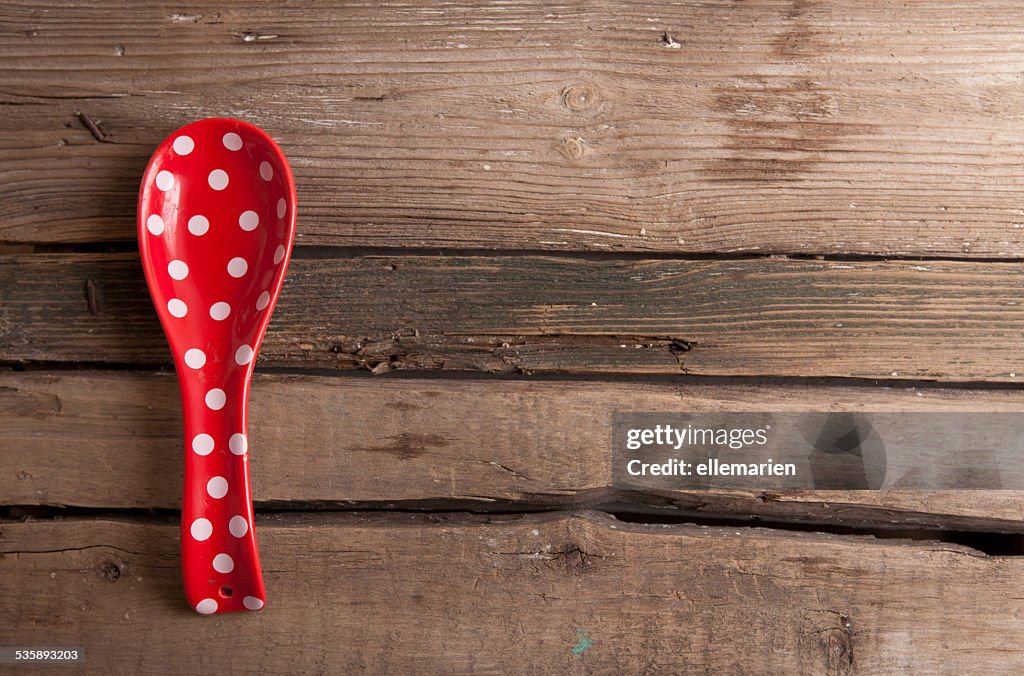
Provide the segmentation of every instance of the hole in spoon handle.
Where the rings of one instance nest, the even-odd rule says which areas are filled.
[[[235,387],[208,388],[201,382],[190,380],[182,384],[185,438],[184,485],[181,531],[181,556],[186,597],[190,605],[200,613],[207,614],[261,609],[266,599],[254,529],[248,466],[247,419],[248,382],[238,382]]]

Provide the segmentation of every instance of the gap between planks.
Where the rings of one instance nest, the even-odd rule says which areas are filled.
[[[742,376],[897,378],[911,380],[1016,382],[1024,367],[1016,337],[1024,330],[1024,283],[1016,263],[869,261],[847,262],[771,259],[735,261],[624,261],[508,256],[491,257],[385,256],[353,259],[305,259],[293,261],[261,354],[262,363],[273,365],[393,370],[445,370],[505,373],[678,374]],[[167,349],[134,254],[32,254],[0,257],[0,359],[7,361],[94,361],[148,364],[167,361]]]
[[[324,518],[326,523],[338,515],[408,515],[448,519],[463,516],[478,518],[500,518],[566,514],[584,511],[603,515],[624,523],[643,525],[675,525],[734,529],[738,535],[750,530],[801,533],[810,533],[923,543],[947,543],[967,548],[988,556],[1024,556],[1024,524],[1017,532],[980,530],[954,530],[952,520],[929,528],[904,524],[866,521],[857,525],[827,521],[793,520],[789,521],[738,514],[718,514],[676,509],[647,508],[622,496],[618,502],[565,502],[556,506],[509,502],[468,504],[464,501],[391,501],[387,505],[298,501],[271,503],[255,503],[256,519],[274,519],[281,516],[308,516],[315,519]],[[115,509],[87,508],[52,505],[0,505],[0,522],[42,522],[56,520],[119,520],[178,524],[181,511],[170,509]]]
[[[1024,652],[1006,649],[1022,631],[1022,599],[1011,592],[1024,574],[1024,558],[987,556],[958,545],[763,530],[624,523],[602,514],[586,512],[498,517],[455,515],[284,515],[259,519],[257,525],[268,594],[267,608],[261,616],[233,615],[198,621],[181,599],[176,525],[114,519],[0,523],[0,615],[20,618],[6,637],[14,644],[84,645],[92,668],[113,668],[133,658],[133,673],[153,673],[173,663],[187,671],[257,667],[263,673],[328,670],[494,672],[603,668],[624,672],[695,669],[725,672],[749,669],[751,654],[765,671],[813,673],[1019,669],[1024,666]]]
[[[339,246],[303,243],[296,241],[290,259],[320,260],[394,257],[442,257],[446,258],[531,257],[588,261],[675,261],[680,263],[706,261],[746,261],[779,260],[831,262],[907,262],[924,264],[930,262],[960,262],[1002,264],[1024,263],[1024,255],[996,257],[914,254],[822,253],[720,252],[599,251],[577,250],[565,251],[538,249],[518,249],[496,246],[489,248],[414,247],[397,244],[393,246]],[[32,242],[12,245],[0,244],[0,254],[110,254],[139,253],[137,240],[133,239],[102,242],[58,243]]]
[[[721,516],[830,523],[848,526],[882,525],[1020,533],[1020,491],[684,491],[624,495],[611,492],[608,433],[612,412],[624,409],[655,411],[1024,411],[1022,390],[900,389],[809,385],[628,383],[503,380],[341,378],[257,373],[253,381],[249,431],[254,499],[268,506],[302,502],[333,506],[418,507],[459,506],[555,509],[616,503],[615,509],[675,515]],[[0,495],[8,505],[62,505],[114,509],[176,509],[181,495],[181,421],[177,384],[173,374],[89,371],[30,372],[0,372],[0,426],[6,443],[18,446],[20,453],[0,454]]]

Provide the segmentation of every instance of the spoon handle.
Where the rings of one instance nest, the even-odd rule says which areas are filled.
[[[181,557],[186,597],[193,608],[204,614],[261,609],[266,599],[254,528],[248,464],[247,422],[248,374],[236,372],[220,387],[209,387],[210,382],[186,377],[181,380],[185,436],[184,487],[181,529]]]

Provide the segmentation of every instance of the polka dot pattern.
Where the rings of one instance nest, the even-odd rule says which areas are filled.
[[[210,409],[216,411],[220,410],[225,406],[226,400],[226,394],[223,389],[217,388],[213,388],[208,391],[205,396],[205,403]]]
[[[205,216],[199,215],[195,215],[190,218],[187,225],[189,232],[194,235],[199,236],[205,235],[208,231],[210,226],[209,221]]]
[[[193,139],[186,135],[181,135],[175,139],[172,145],[173,149],[178,155],[185,156],[190,154],[193,150],[195,146]]]
[[[229,448],[232,453],[236,455],[244,455],[247,451],[247,440],[246,436],[240,433],[234,433],[229,440]]]
[[[238,221],[241,228],[246,231],[253,231],[259,224],[259,216],[254,210],[246,210],[240,214]]]
[[[173,298],[167,302],[167,310],[174,318],[181,318],[185,317],[188,311],[187,305],[181,299]]]
[[[196,540],[201,542],[207,540],[212,535],[213,529],[212,523],[207,518],[197,518],[192,523],[190,527],[190,535]]]
[[[196,605],[196,611],[201,614],[207,615],[215,613],[219,607],[217,601],[212,598],[205,598]]]
[[[165,170],[158,172],[155,183],[157,188],[162,191],[168,191],[174,186],[174,176],[168,171]]]
[[[193,451],[198,455],[203,456],[209,455],[214,449],[214,440],[212,436],[208,434],[202,433],[197,435],[193,438],[192,447]]]
[[[157,214],[152,214],[148,216],[146,223],[148,231],[154,236],[158,236],[163,233],[165,226],[164,222],[161,216]]]
[[[242,345],[236,350],[235,357],[235,362],[240,366],[245,366],[253,360],[254,353],[251,347],[247,345]]]
[[[219,169],[215,169],[208,174],[208,184],[213,190],[220,191],[224,190],[229,185],[229,177],[225,170]]]
[[[221,499],[228,493],[228,481],[223,477],[217,476],[212,478],[207,482],[206,489],[209,496],[215,499]]]
[[[243,600],[243,604],[245,608],[252,611],[256,611],[262,609],[264,606],[264,601],[256,597],[252,596],[246,596]]]
[[[172,279],[180,281],[185,279],[188,275],[188,266],[184,261],[178,260],[172,260],[168,265],[168,274]]]
[[[233,537],[238,538],[244,537],[248,530],[248,523],[244,516],[236,515],[231,518],[228,525],[229,531]]]
[[[196,369],[202,368],[206,362],[206,355],[200,348],[192,348],[187,350],[184,356],[185,363],[189,368]]]
[[[234,562],[231,556],[225,553],[219,553],[213,559],[212,564],[215,571],[224,574],[230,573],[234,568]]]
[[[192,607],[201,614],[263,609],[265,596],[249,513],[248,446],[244,420],[248,381],[256,355],[253,347],[261,341],[279,287],[294,230],[291,174],[278,149],[265,134],[245,123],[220,119],[195,122],[169,136],[147,168],[139,205],[139,241],[148,284],[177,359],[186,413],[185,460],[193,484],[185,488],[181,542],[186,594]]]
[[[218,321],[222,321],[228,317],[231,309],[228,303],[221,301],[211,305],[209,312],[211,318]]]
[[[243,142],[241,138],[237,133],[231,132],[225,134],[222,138],[223,145],[229,150],[234,151],[240,150],[243,146]]]
[[[227,269],[229,275],[234,278],[240,278],[244,276],[248,269],[248,262],[243,258],[239,257],[235,257],[228,262]]]

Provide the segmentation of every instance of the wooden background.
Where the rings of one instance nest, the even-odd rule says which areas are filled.
[[[1022,669],[1024,526],[1018,492],[687,492],[626,495],[611,489],[607,427],[613,410],[1024,411],[1024,79],[1024,10],[1016,0],[612,2],[453,2],[89,3],[0,1],[0,578],[0,644],[85,647],[90,672],[430,673],[681,672],[920,673]],[[180,406],[170,356],[146,292],[134,240],[137,185],[152,149],[175,128],[208,115],[244,118],[274,135],[292,162],[298,185],[299,231],[293,263],[257,366],[252,405],[252,471],[269,605],[263,614],[198,618],[181,599],[175,521],[181,486]]]

